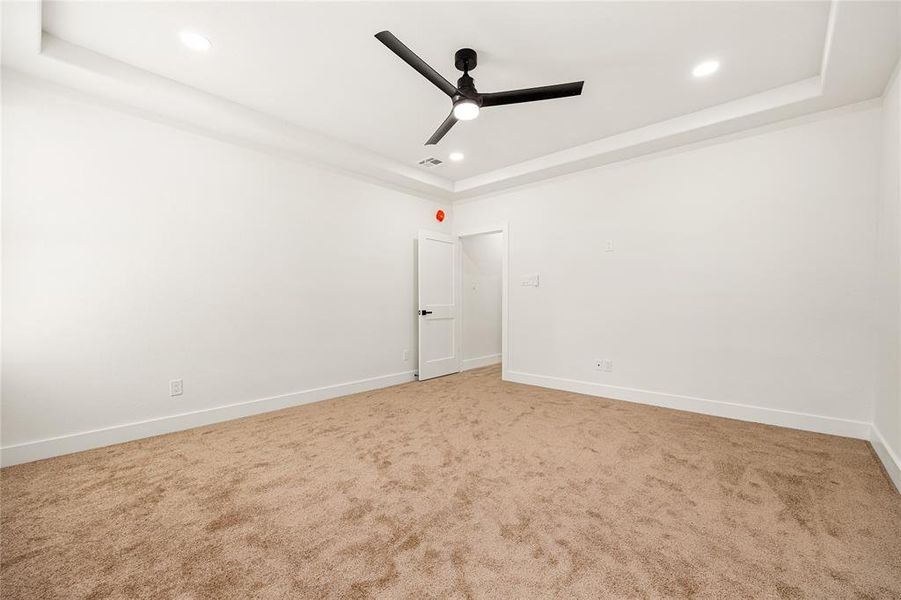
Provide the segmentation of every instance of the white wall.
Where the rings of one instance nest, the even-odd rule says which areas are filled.
[[[463,370],[500,363],[501,358],[501,321],[503,238],[502,232],[464,237],[462,241],[462,295]]]
[[[455,208],[455,227],[462,231],[508,221],[510,280],[508,347],[510,376],[512,380],[697,411],[861,437],[868,437],[873,406],[874,290],[874,248],[880,153],[880,110],[871,103],[782,128],[762,130],[708,145],[596,169],[461,204]],[[521,275],[539,272],[539,288],[518,286]],[[594,359],[612,359],[613,372],[596,371]],[[604,252],[609,239],[615,251]]]
[[[897,75],[883,99],[882,146],[882,172],[878,219],[877,254],[877,315],[878,319],[875,388],[874,425],[874,446],[901,490],[901,398],[901,334],[899,330],[901,303],[901,240],[898,235],[901,224],[901,183],[899,144],[901,137],[901,84]]]
[[[121,440],[410,379],[415,362],[414,241],[418,228],[450,232],[451,219],[439,225],[433,217],[440,204],[336,174],[178,130],[18,82],[3,82],[3,325],[2,438],[4,463]],[[31,442],[139,422],[133,426],[36,444]],[[183,377],[184,396],[169,398],[168,381]],[[280,395],[289,395],[253,405],[221,407]],[[211,411],[165,420],[184,412]]]
[[[410,379],[416,360],[412,246],[418,229],[468,231],[510,223],[510,376],[518,381],[861,437],[874,421],[896,457],[901,447],[901,411],[898,406],[898,83],[880,108],[840,111],[820,119],[584,172],[454,206],[454,217],[439,225],[433,218],[438,203],[98,107],[78,96],[51,95],[23,83],[3,81],[2,318],[3,373],[0,435],[4,464],[138,437]],[[542,276],[540,288],[518,286],[518,276],[536,271]],[[183,397],[168,397],[168,380],[181,377],[186,385]],[[598,357],[615,361],[610,374],[593,369]]]

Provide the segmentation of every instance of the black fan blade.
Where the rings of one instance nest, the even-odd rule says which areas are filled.
[[[428,140],[425,145],[436,145],[449,131],[457,121],[457,120],[452,111],[445,120]]]
[[[382,31],[374,36],[393,52],[427,79],[449,96],[452,97],[458,93],[456,87],[449,82],[406,46],[389,31]]]
[[[528,102],[560,98],[581,95],[584,81],[577,82],[498,92],[481,94],[482,106],[486,107]]]

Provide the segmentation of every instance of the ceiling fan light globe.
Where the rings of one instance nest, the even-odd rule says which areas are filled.
[[[475,101],[469,100],[465,100],[458,102],[454,105],[453,112],[455,119],[463,121],[472,120],[478,117],[479,111],[479,106]]]

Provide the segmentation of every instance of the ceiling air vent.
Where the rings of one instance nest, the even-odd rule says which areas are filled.
[[[419,165],[428,168],[432,168],[438,166],[444,162],[434,157],[428,157],[418,162]]]

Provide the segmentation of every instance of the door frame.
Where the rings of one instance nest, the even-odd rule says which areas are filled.
[[[463,326],[462,263],[462,247],[463,239],[480,235],[499,233],[502,235],[502,272],[501,276],[502,282],[501,315],[501,343],[502,379],[507,381],[510,368],[509,360],[508,315],[509,283],[509,228],[507,222],[501,222],[498,226],[470,229],[456,234],[461,246],[458,269],[461,275],[458,292],[461,303],[460,313],[461,331]],[[461,362],[463,359],[463,342],[461,334],[460,345]]]

